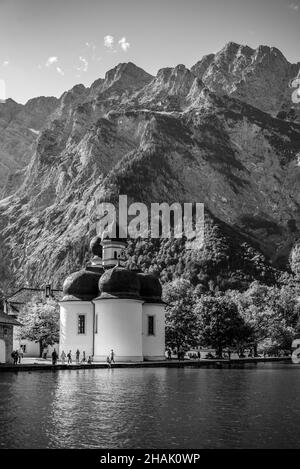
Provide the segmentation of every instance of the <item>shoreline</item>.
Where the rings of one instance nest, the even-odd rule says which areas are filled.
[[[111,366],[111,369],[118,368],[172,368],[182,368],[186,367],[201,368],[231,368],[231,366],[242,366],[246,364],[253,364],[273,362],[283,362],[292,364],[291,357],[273,357],[263,358],[257,357],[259,358],[222,359],[211,359],[189,360],[178,360],[174,359],[162,361],[127,362],[117,362]],[[66,370],[95,369],[109,369],[106,362],[101,362],[89,364],[70,364],[72,365],[62,364],[53,365],[49,362],[47,363],[27,363],[14,365],[12,364],[0,364],[0,373],[3,371],[12,372],[21,372]]]

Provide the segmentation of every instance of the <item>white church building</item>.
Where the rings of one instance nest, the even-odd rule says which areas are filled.
[[[63,350],[66,354],[71,350],[73,356],[78,349],[82,358],[84,351],[86,358],[92,356],[94,361],[105,361],[110,352],[114,351],[116,361],[124,361],[165,360],[165,307],[161,298],[162,290],[160,282],[155,276],[126,268],[121,257],[126,244],[126,240],[95,237],[91,242],[92,259],[85,269],[71,274],[65,281],[63,287],[63,297],[60,303],[60,332],[59,355]]]

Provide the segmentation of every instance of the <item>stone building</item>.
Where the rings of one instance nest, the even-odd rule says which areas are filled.
[[[13,350],[13,332],[14,326],[21,326],[21,324],[14,318],[0,311],[0,363],[8,363],[12,361],[11,354]]]

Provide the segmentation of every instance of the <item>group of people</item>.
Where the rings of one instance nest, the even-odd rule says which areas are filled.
[[[79,349],[76,350],[75,355],[76,364],[83,363],[91,364],[93,360],[92,361],[92,356],[89,356],[87,360],[86,359],[86,354],[84,350],[82,353],[82,357],[81,359],[81,354]],[[72,352],[70,349],[67,355],[63,349],[60,356],[61,362],[63,365],[67,363],[68,364],[72,364],[73,362]],[[115,363],[115,354],[113,350],[111,350],[110,355],[107,356],[107,360],[106,360],[109,367],[111,367],[112,363]],[[54,349],[52,353],[52,365],[56,365],[59,358],[59,356],[55,348]]]
[[[23,349],[21,347],[17,350],[14,350],[11,354],[11,356],[13,360],[13,364],[16,365],[21,363],[21,359],[23,358]]]
[[[174,353],[177,357],[178,360],[184,360],[186,353],[184,350],[175,350]],[[191,352],[188,353],[188,357],[191,359],[196,359],[200,360],[201,359],[201,355],[200,351],[199,351],[191,353]],[[166,352],[167,354],[167,359],[170,360],[172,359],[173,352],[169,347]]]
[[[85,351],[82,352],[82,358],[80,359],[81,354],[79,348],[75,353],[75,360],[76,364],[82,363],[86,363],[91,364],[92,362],[92,358],[90,355],[87,360]],[[72,352],[70,349],[67,355],[63,349],[60,356],[61,362],[63,365],[67,363],[67,364],[71,364],[73,363],[73,359]],[[55,348],[52,353],[52,364],[56,366],[59,356]]]
[[[108,367],[111,368],[113,362],[114,364],[115,362],[115,354],[113,348],[110,353],[110,355],[108,355],[106,360],[107,362]]]

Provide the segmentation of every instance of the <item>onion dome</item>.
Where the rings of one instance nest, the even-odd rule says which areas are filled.
[[[112,298],[135,299],[141,299],[140,294],[140,283],[138,275],[133,271],[118,265],[110,269],[106,270],[99,280],[99,290],[101,294],[99,299]]]
[[[80,270],[80,271],[72,273],[65,281],[63,285],[63,292],[64,296],[62,301],[74,301],[78,300],[89,301],[93,299],[98,296],[98,285],[99,279],[101,274],[95,272],[84,270]]]
[[[147,302],[154,303],[162,303],[162,288],[159,279],[152,274],[138,273],[139,280],[141,285],[140,294],[143,300]]]
[[[90,245],[90,249],[93,255],[98,257],[101,258],[102,256],[102,252],[101,237],[97,236],[96,236],[91,240]]]

